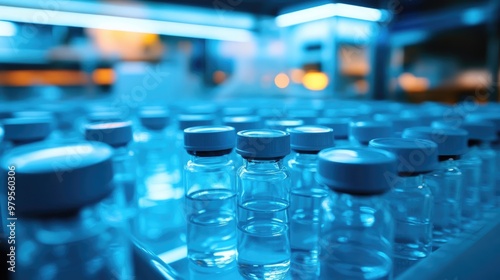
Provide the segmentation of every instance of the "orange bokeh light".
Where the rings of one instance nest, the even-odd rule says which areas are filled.
[[[279,88],[283,89],[289,86],[290,80],[288,76],[284,73],[280,73],[274,78],[275,85]]]
[[[325,73],[321,72],[309,72],[304,75],[302,82],[305,88],[306,88],[313,91],[319,91],[323,90],[328,86],[329,82],[328,76]]]
[[[304,70],[300,69],[292,69],[290,72],[290,74],[292,82],[299,84],[302,83],[302,80],[304,76]]]
[[[224,82],[227,78],[227,77],[226,73],[220,70],[213,72],[213,77],[212,77],[215,84],[220,84]]]
[[[404,73],[400,75],[398,80],[401,87],[404,91],[414,93],[424,92],[429,89],[430,83],[428,79],[426,78],[420,78],[415,76],[411,73]]]

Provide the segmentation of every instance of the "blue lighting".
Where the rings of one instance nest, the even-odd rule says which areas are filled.
[[[337,16],[375,22],[388,20],[388,15],[387,11],[376,9],[339,3],[335,4],[331,3],[296,11],[280,15],[276,19],[276,24],[280,27],[285,27],[303,23]]]
[[[485,17],[486,13],[480,8],[472,8],[467,10],[463,13],[462,18],[463,22],[467,25],[476,25],[482,23],[485,19]]]
[[[0,37],[12,37],[16,35],[17,33],[17,27],[14,23],[6,21],[0,21]]]
[[[213,26],[189,23],[124,17],[63,11],[56,11],[53,15],[48,14],[38,21],[33,21],[33,15],[41,12],[42,10],[31,8],[4,6],[0,6],[0,18],[7,20],[40,24],[56,25],[122,31],[159,34],[184,37],[233,41],[250,41],[253,36],[251,31],[244,29],[219,26]]]

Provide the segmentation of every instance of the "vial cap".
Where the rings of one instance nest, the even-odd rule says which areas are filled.
[[[443,115],[432,111],[421,108],[417,108],[419,109],[414,109],[404,110],[401,114],[402,117],[411,118],[418,120],[418,125],[421,126],[429,126],[433,123],[432,122],[440,119],[443,118]]]
[[[214,115],[179,115],[178,119],[179,123],[179,129],[183,131],[187,128],[191,127],[200,126],[207,126],[214,125],[215,123],[215,119],[216,119]]]
[[[243,130],[258,129],[262,127],[262,123],[260,117],[256,116],[232,116],[230,117],[225,117],[223,120],[223,124],[227,126],[230,126],[235,128],[236,132],[242,131]]]
[[[431,127],[436,128],[450,128],[448,129],[459,128],[461,125],[461,121],[459,122],[453,121],[437,120],[439,121],[434,121],[431,123]]]
[[[89,141],[93,141],[102,142],[114,147],[117,147],[127,145],[132,139],[132,127],[131,122],[118,122],[100,123],[90,124],[86,125],[85,130],[85,139]]]
[[[53,129],[53,124],[51,119],[43,118],[14,118],[10,119],[3,120],[4,138],[9,141],[20,142],[32,142],[42,140],[48,137],[51,133]]]
[[[79,209],[97,202],[108,196],[113,190],[113,184],[110,183],[113,177],[112,160],[112,152],[108,145],[96,142],[79,142],[77,143],[67,143],[62,145],[50,144],[32,144],[13,149],[5,155],[2,161],[2,173],[5,190],[7,187],[9,166],[15,166],[16,213],[23,216],[53,215]]]
[[[255,114],[255,110],[251,107],[227,107],[222,110],[224,116],[228,117],[239,116],[250,116]]]
[[[142,125],[146,128],[152,130],[161,130],[165,129],[168,125],[170,120],[169,113],[167,110],[163,109],[144,109],[139,112],[139,118]]]
[[[51,119],[53,120],[55,118],[54,113],[47,111],[38,111],[35,110],[31,111],[22,111],[14,112],[13,115],[14,118],[40,118]]]
[[[363,143],[367,143],[371,140],[377,138],[387,138],[393,136],[393,131],[392,124],[388,122],[366,121],[362,122],[354,122],[350,124],[350,137],[359,142]]]
[[[425,127],[412,127],[414,128],[409,128],[404,131],[402,137],[405,138],[420,139],[424,139],[429,140],[435,142],[438,146],[438,154],[441,156],[453,156],[465,154],[467,150],[467,146],[468,134],[466,130],[460,129],[441,128]]]
[[[290,135],[290,145],[292,150],[301,151],[319,151],[326,148],[333,147],[334,143],[334,136],[333,129],[327,127],[321,126],[301,126],[294,128],[288,128],[287,131]]]
[[[94,111],[96,112],[91,112],[87,115],[87,119],[89,123],[98,123],[111,122],[115,122],[124,121],[125,119],[123,115],[119,112],[111,111]]]
[[[460,128],[466,130],[468,134],[470,140],[488,141],[492,141],[496,140],[497,136],[495,124],[493,122],[485,120],[469,120],[465,121],[459,120],[453,121],[435,121],[432,123],[432,127],[437,128],[447,128],[451,129]]]
[[[368,121],[371,119],[368,108],[346,108],[344,109],[328,109],[324,111],[323,116],[323,117],[334,118],[349,118],[355,121]]]
[[[198,126],[196,127],[191,127],[184,130],[184,148],[188,151],[221,151],[235,148],[236,137],[235,128],[228,126]]]
[[[245,158],[260,159],[267,159],[280,158],[284,157],[290,153],[290,137],[289,133],[280,130],[262,129],[258,129],[254,130],[248,130],[237,132],[237,145],[236,152]]]
[[[330,148],[321,151],[318,156],[318,170],[317,177],[319,182],[327,186],[334,191],[358,195],[372,195],[384,193],[391,189],[391,183],[388,176],[397,175],[397,165],[396,158],[394,154],[383,150],[366,147],[360,147],[358,148]]]
[[[352,120],[349,118],[319,118],[317,121],[318,125],[320,125],[332,128],[336,139],[348,139],[349,131],[349,125]]]
[[[485,120],[483,121],[465,121],[460,127],[465,130],[469,133],[469,139],[473,140],[486,141],[495,141],[497,138],[496,127],[494,123],[490,121]]]
[[[495,124],[497,133],[500,133],[500,113],[488,112],[484,112],[486,113],[478,113],[467,115],[466,120],[475,121],[489,121]]]
[[[296,119],[304,121],[304,125],[312,125],[316,124],[316,120],[318,116],[318,111],[314,110],[304,110],[306,109],[301,110],[297,109],[298,110],[292,110],[288,113],[288,117],[291,119]]]
[[[385,150],[393,153],[396,155],[398,162],[398,173],[425,173],[436,169],[438,164],[438,148],[437,144],[429,140],[400,138],[377,138],[379,139],[374,139],[369,142],[369,147]]]
[[[217,105],[213,104],[203,104],[199,105],[195,105],[184,108],[183,113],[187,115],[218,115],[219,111],[219,109]]]
[[[13,118],[14,115],[13,110],[13,109],[4,108],[0,108],[0,120],[4,119]]]
[[[377,114],[373,117],[375,121],[384,122],[391,122],[393,127],[394,132],[401,132],[405,129],[407,128],[419,126],[419,123],[417,119],[409,117],[404,117],[393,114]]]
[[[265,124],[267,128],[277,130],[286,131],[287,128],[291,128],[300,126],[304,125],[304,121],[299,119],[281,119],[279,120],[267,120],[266,119]]]

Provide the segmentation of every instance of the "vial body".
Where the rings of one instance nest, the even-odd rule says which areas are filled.
[[[275,160],[245,160],[244,166],[238,171],[238,189],[239,193],[238,200],[238,268],[241,275],[246,279],[285,279],[290,266],[290,248],[288,212],[289,205],[290,177],[283,164],[282,158]]]
[[[456,161],[452,159],[440,161],[438,169],[431,173],[425,175],[425,180],[434,196],[433,232],[433,251],[449,241],[448,240],[460,232],[461,222],[462,181],[463,183],[462,173],[458,167]]]
[[[177,158],[178,157],[173,156],[177,151],[173,137],[175,135],[168,129],[162,130],[147,130],[139,132],[135,136],[137,151],[138,172],[140,177],[146,180],[157,181],[172,185],[178,184],[181,173],[178,167],[181,164]]]
[[[320,267],[319,254],[320,250],[319,245],[319,240],[323,216],[321,204],[328,194],[328,189],[318,183],[315,178],[317,171],[317,154],[309,154],[297,153],[295,157],[289,161],[289,165],[292,184],[290,195],[290,206],[289,210],[290,224],[291,264],[291,275],[293,279],[316,279],[319,277]]]
[[[204,270],[223,269],[228,268],[235,263],[236,257],[236,193],[235,170],[230,154],[212,157],[202,157],[192,156],[185,166],[185,182],[186,186],[185,209],[187,220],[187,236],[188,258],[195,267],[195,270]]]
[[[469,150],[469,152],[462,156],[457,162],[462,174],[463,181],[462,184],[462,197],[461,201],[462,207],[462,227],[467,228],[469,227],[479,220],[482,216],[480,200],[481,192],[480,178],[481,166],[481,159],[476,152],[475,148]]]
[[[393,252],[394,226],[389,205],[385,195],[375,195],[359,196],[332,191],[324,203],[324,226],[320,240],[321,248],[321,279],[391,279],[393,264],[392,258]]]
[[[493,149],[496,153],[496,169],[494,179],[495,177],[495,189],[496,203],[497,207],[500,207],[500,172],[498,172],[498,168],[500,167],[500,140],[498,140],[491,144]],[[500,132],[498,132],[498,136],[500,139]]]
[[[340,147],[345,148],[343,147],[349,148],[353,148],[364,147],[368,146],[368,142],[362,142],[351,136],[350,136],[348,141],[344,142],[342,146],[341,144],[343,143],[336,143],[336,147]]]
[[[0,219],[1,217],[0,226],[0,238],[7,237],[9,232],[7,226],[9,225],[7,212],[8,207],[7,192],[0,192]],[[0,135],[0,158],[5,154],[11,150],[24,145],[37,142],[42,143],[49,143],[48,139],[43,139],[39,141],[29,142],[23,143],[7,141],[1,138],[2,135]]]
[[[124,209],[124,197],[120,191],[115,191],[106,200],[63,216],[46,218],[24,218],[18,222],[18,252],[16,273],[14,275],[15,279],[23,280],[48,279],[73,279],[77,280],[92,279],[134,279],[133,266],[131,260],[131,251],[127,234],[126,213]]]
[[[172,139],[172,134],[167,130],[154,131],[148,130],[136,135],[138,172],[139,181],[138,194],[138,213],[135,226],[137,237],[153,240],[177,235],[183,228],[185,224],[182,209],[184,190],[180,185],[181,170],[179,168],[180,163]],[[165,222],[165,217],[169,217],[169,223]]]
[[[482,162],[481,165],[480,179],[480,183],[481,195],[480,194],[481,205],[484,211],[487,211],[495,208],[496,202],[495,183],[495,178],[498,168],[496,164],[496,159],[497,155],[495,151],[491,147],[488,143],[482,143],[477,147],[476,151]]]
[[[393,274],[395,278],[422,259],[430,255],[432,251],[432,218],[434,203],[433,195],[423,179],[423,175],[415,175],[417,176],[397,177],[392,190],[388,194],[388,198],[390,202],[391,212],[394,219],[395,225],[394,254],[394,267]]]
[[[113,164],[114,176],[113,180],[116,185],[118,190],[123,192],[125,201],[125,206],[128,216],[132,218],[136,215],[138,202],[137,185],[137,171],[136,159],[133,151],[129,145],[115,148],[112,160]]]

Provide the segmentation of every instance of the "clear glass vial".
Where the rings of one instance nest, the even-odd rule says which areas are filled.
[[[495,208],[496,203],[495,194],[495,177],[498,170],[496,164],[497,153],[491,148],[491,143],[497,139],[496,130],[494,123],[484,120],[486,121],[465,121],[461,127],[469,132],[469,142],[468,140],[469,152],[463,157],[470,158],[480,157],[481,161],[481,165],[479,174],[480,188],[480,204],[483,210],[487,211]]]
[[[467,120],[473,121],[486,122],[491,122],[495,125],[496,133],[496,140],[492,141],[491,144],[492,149],[496,152],[495,174],[495,186],[496,206],[499,207],[500,205],[500,172],[497,171],[500,166],[500,113],[496,112],[488,112],[484,112],[467,115]]]
[[[112,150],[105,144],[94,142],[81,142],[69,144],[58,145],[52,144],[32,144],[13,150],[5,156],[2,162],[2,175],[15,174],[16,220],[12,221],[16,226],[15,244],[16,248],[16,271],[13,275],[16,280],[46,279],[134,279],[122,192],[116,191],[116,185],[112,183],[113,177]]]
[[[326,186],[331,190],[330,194],[323,204],[324,218],[320,241],[321,247],[321,262],[320,279],[391,279],[393,264],[393,258],[394,223],[386,195],[392,187],[386,179],[386,174],[396,174],[396,158],[394,154],[383,150],[365,147],[354,147],[352,148],[332,148],[323,150],[319,153],[318,170],[318,179],[320,183]]]
[[[237,182],[238,188],[238,270],[245,279],[284,279],[289,271],[291,254],[290,249],[288,209],[290,204],[290,177],[283,163],[283,158],[290,153],[290,135],[285,131],[261,129],[263,130],[248,130],[237,132],[237,151],[244,159],[244,165],[239,169]]]
[[[195,270],[218,273],[222,270],[226,270],[234,265],[236,260],[236,245],[237,241],[236,234],[236,174],[234,164],[230,155],[235,145],[235,131],[233,127],[225,126],[201,126],[184,129],[184,146],[191,159],[185,164],[185,208],[187,224],[187,238],[188,258]]]
[[[142,127],[134,136],[137,145],[138,181],[138,204],[139,210],[134,227],[138,238],[144,241],[168,240],[170,244],[182,242],[181,233],[185,232],[185,223],[182,199],[184,193],[183,188],[179,188],[181,173],[177,159],[174,132],[169,128],[170,118],[169,111],[160,107],[147,107],[141,109],[138,116]],[[169,217],[169,222],[165,223],[165,217]]]
[[[462,190],[462,217],[461,224],[464,229],[470,228],[482,218],[481,193],[481,166],[482,162],[481,158],[477,152],[478,149],[469,147],[465,154],[461,155],[459,160],[457,162],[460,169],[463,175]],[[462,128],[468,132],[469,130],[465,129],[463,121],[459,119],[452,119],[451,120],[437,121],[432,122],[432,127],[439,129],[440,128],[453,129]],[[470,133],[468,136],[468,144],[473,142]]]
[[[394,260],[393,276],[396,277],[413,265],[431,254],[432,250],[432,224],[434,202],[432,192],[423,179],[423,175],[435,170],[438,164],[438,146],[430,140],[394,138],[379,138],[370,141],[369,146],[391,152],[396,155],[398,162],[397,174],[387,174],[386,178],[390,182],[391,190],[388,194],[388,198],[395,223]]]
[[[113,156],[114,182],[123,193],[125,198],[125,203],[129,217],[132,218],[137,214],[138,199],[137,194],[137,169],[134,151],[132,148],[133,140],[132,126],[131,122],[124,121],[122,122],[114,122],[89,124],[85,126],[85,139],[89,141],[95,141],[105,143],[113,148]]]
[[[292,258],[291,261],[291,277],[294,279],[318,279],[320,270],[319,253],[319,240],[322,222],[322,208],[321,204],[328,194],[328,189],[324,186],[319,184],[316,180],[318,153],[321,150],[334,146],[334,134],[332,129],[324,126],[301,126],[296,128],[292,128],[287,130],[290,135],[290,144],[291,148],[295,153],[292,159],[287,163],[290,170],[292,184],[290,196],[290,206],[289,210],[290,226],[290,237]]]
[[[446,243],[453,237],[461,231],[463,184],[463,174],[458,166],[458,161],[463,154],[467,151],[467,132],[461,129],[455,129],[424,127],[416,127],[407,129],[403,133],[403,138],[424,139],[435,142],[438,146],[438,155],[439,165],[435,171],[425,175],[425,180],[434,196],[433,235],[433,248],[434,250]]]

